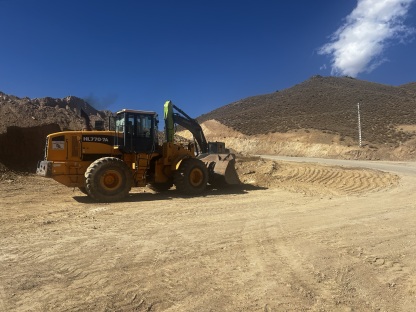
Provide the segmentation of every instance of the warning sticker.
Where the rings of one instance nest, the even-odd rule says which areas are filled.
[[[63,150],[64,148],[64,141],[52,141],[52,149],[55,150]]]

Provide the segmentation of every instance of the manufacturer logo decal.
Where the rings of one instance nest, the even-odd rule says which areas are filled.
[[[113,136],[101,135],[83,135],[82,138],[82,142],[96,143],[100,143],[109,145],[113,145],[114,140]]]

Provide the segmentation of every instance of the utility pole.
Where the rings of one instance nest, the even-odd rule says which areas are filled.
[[[361,149],[362,145],[362,139],[361,126],[360,109],[360,103],[357,104],[358,114],[358,126],[359,142],[359,146]]]

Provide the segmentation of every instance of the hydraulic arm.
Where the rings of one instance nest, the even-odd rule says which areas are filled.
[[[181,126],[190,131],[197,142],[199,146],[200,150],[200,154],[208,153],[208,143],[201,127],[197,121],[189,116],[182,110],[176,106],[170,101],[166,101],[164,107],[165,128],[166,134],[166,138],[168,142],[174,142],[174,125],[175,123]],[[174,112],[175,109],[178,112]]]

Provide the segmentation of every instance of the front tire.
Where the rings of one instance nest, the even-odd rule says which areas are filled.
[[[205,165],[201,160],[194,158],[188,158],[183,160],[182,161],[178,169],[175,173],[174,178],[174,183],[178,191],[184,194],[189,195],[197,195],[202,193],[206,188],[207,183],[208,179],[208,173],[207,169]]]
[[[95,161],[90,165],[85,173],[86,183],[86,190],[89,196],[93,198],[94,200],[102,202],[111,202],[123,200],[128,195],[133,183],[133,179],[131,171],[127,165],[120,159],[113,157],[104,157]]]

